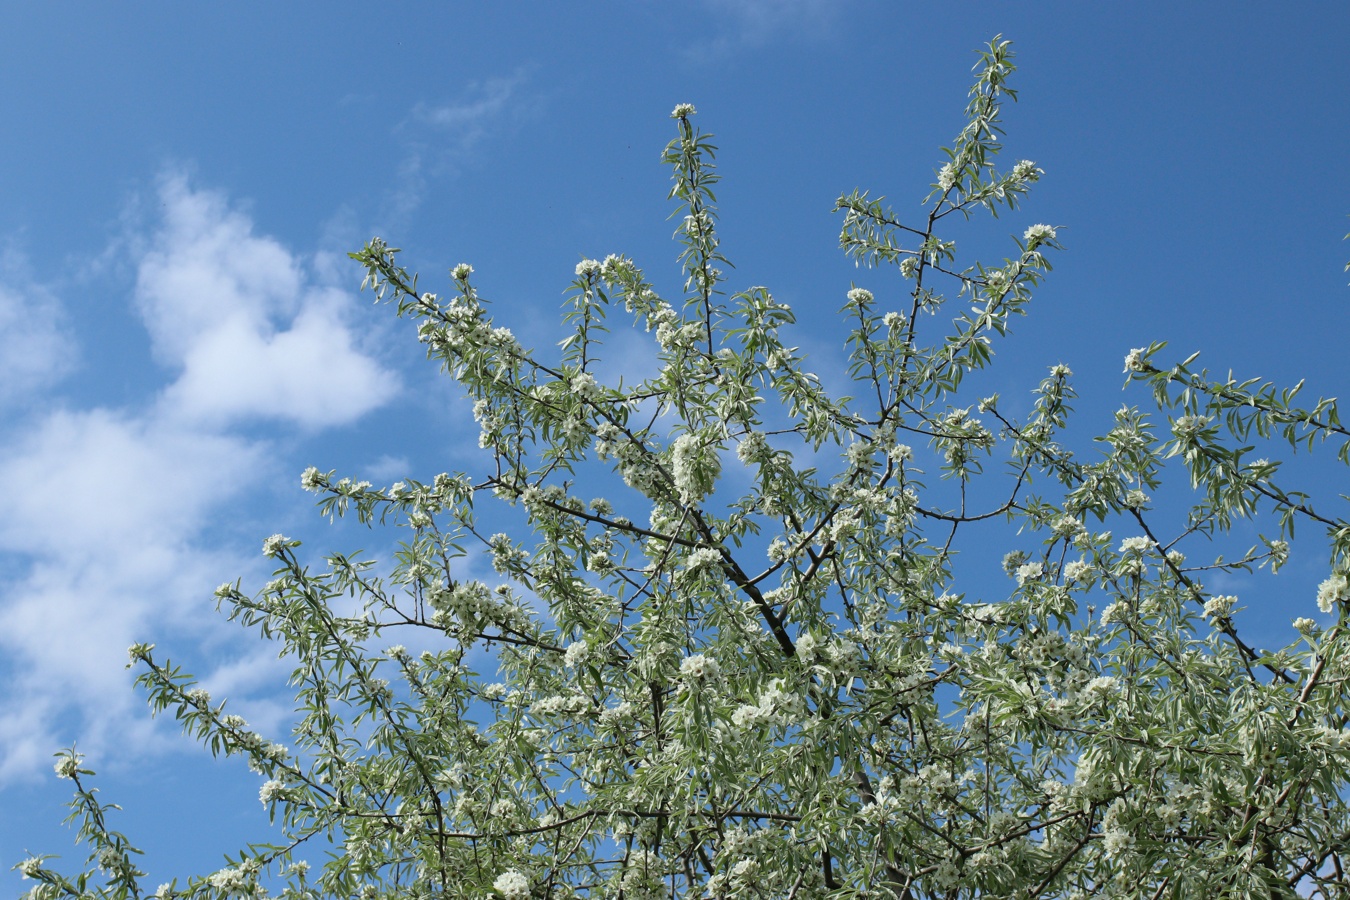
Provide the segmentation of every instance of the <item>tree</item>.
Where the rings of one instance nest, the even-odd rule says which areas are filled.
[[[1003,414],[995,396],[973,402],[964,377],[985,366],[1061,250],[1054,227],[1032,224],[1001,263],[960,262],[948,229],[960,217],[1015,209],[1043,172],[1027,160],[999,170],[1000,111],[1014,67],[1009,42],[997,38],[981,53],[963,127],[915,224],[861,192],[840,197],[843,250],[864,265],[897,267],[908,292],[894,305],[855,285],[843,303],[855,398],[832,396],[786,340],[794,313],[761,286],[729,294],[716,228],[714,147],[685,103],[672,112],[678,134],[667,147],[685,283],[683,302],[664,301],[632,260],[618,255],[577,265],[559,359],[530,352],[492,318],[466,263],[455,267],[450,297],[425,293],[380,238],[355,254],[375,295],[418,324],[419,341],[473,399],[487,470],[377,488],[309,468],[302,477],[324,512],[408,529],[387,575],[356,555],[331,554],[319,571],[281,534],[264,542],[276,577],[254,594],[231,582],[216,593],[228,616],[282,645],[298,687],[294,753],[261,737],[143,643],[129,650],[154,710],[171,712],[215,753],[238,754],[266,778],[260,796],[288,841],[253,846],[216,873],[159,888],[157,898],[260,896],[268,878],[284,898],[321,897],[1041,897],[1344,896],[1350,742],[1345,703],[1350,526],[1279,483],[1280,463],[1250,457],[1253,442],[1313,447],[1331,439],[1346,464],[1350,442],[1332,400],[1296,407],[1296,389],[1211,377],[1190,360],[1161,365],[1162,344],[1130,351],[1124,369],[1167,421],[1126,406],[1089,454],[1064,440],[1075,394],[1067,367],[1051,367],[1024,422]],[[1298,643],[1260,651],[1238,635],[1235,597],[1213,594],[1198,579],[1283,564],[1296,524],[1326,531],[1331,559],[1316,601],[1333,624],[1298,618]],[[67,879],[40,856],[20,863],[37,900],[69,896],[142,897],[132,846],[110,826],[75,750],[58,755],[57,773],[77,783],[72,816],[92,851],[89,872]],[[661,372],[639,383],[603,383],[596,373],[602,338],[619,307],[655,339]],[[1271,535],[1237,557],[1193,564],[1183,554],[1224,547],[1239,519],[1258,520]],[[1009,586],[996,588],[959,574],[957,552],[1001,552]],[[1148,496],[1184,467],[1196,501],[1178,522]],[[430,630],[436,649],[381,648],[381,633],[398,625]],[[465,574],[476,551],[490,555],[498,584]],[[300,860],[326,839],[338,848],[320,870]],[[515,517],[518,534],[490,533],[489,523]]]

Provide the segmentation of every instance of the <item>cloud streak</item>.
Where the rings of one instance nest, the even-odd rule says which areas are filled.
[[[834,28],[841,5],[835,0],[703,0],[713,19],[722,32],[711,39],[690,46],[686,52],[692,62],[703,64],[725,57],[743,48],[756,49],[775,41],[818,36]]]
[[[421,205],[432,179],[455,176],[459,168],[469,163],[480,150],[480,145],[494,134],[512,127],[531,111],[531,103],[522,96],[522,89],[529,78],[523,68],[508,76],[498,76],[467,83],[456,100],[443,103],[418,102],[396,130],[408,149],[398,172],[397,183],[385,212],[386,228],[396,228]]]

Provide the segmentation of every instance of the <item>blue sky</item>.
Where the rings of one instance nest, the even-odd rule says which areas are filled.
[[[691,101],[721,149],[721,233],[735,289],[764,283],[804,321],[799,340],[824,376],[841,365],[843,332],[833,317],[850,283],[897,291],[894,274],[861,272],[837,250],[836,196],[859,186],[913,214],[960,123],[975,48],[1000,31],[1016,43],[1021,101],[1006,112],[1008,159],[1033,158],[1047,173],[1019,214],[971,226],[972,243],[1002,257],[1027,224],[1056,224],[1065,250],[1014,340],[1001,347],[995,389],[1020,398],[1055,361],[1075,370],[1086,427],[1102,427],[1119,405],[1148,398],[1121,393],[1121,359],[1130,348],[1168,339],[1177,358],[1199,349],[1215,372],[1308,383],[1312,395],[1345,394],[1349,207],[1350,8],[1343,4],[916,4],[783,0],[625,3],[404,4],[24,4],[11,7],[0,43],[0,115],[8,125],[0,159],[0,587],[0,862],[15,863],[29,851],[74,855],[49,754],[77,739],[157,878],[210,870],[246,839],[266,835],[254,778],[235,763],[214,763],[167,722],[153,722],[123,665],[131,641],[154,641],[260,727],[283,726],[288,707],[275,654],[217,619],[210,593],[220,581],[265,579],[260,540],[280,530],[325,549],[387,548],[389,537],[320,521],[297,479],[307,464],[382,483],[470,466],[477,432],[457,394],[425,364],[410,328],[357,292],[360,274],[344,256],[375,233],[400,246],[429,289],[444,289],[448,266],[467,260],[501,320],[536,347],[558,339],[555,315],[578,259],[626,253],[673,295],[680,285],[660,151],[673,134],[670,108]],[[1278,616],[1313,614],[1308,594],[1270,601]],[[1291,564],[1297,586],[1320,578],[1313,558]],[[621,363],[641,364],[639,345],[615,340]]]

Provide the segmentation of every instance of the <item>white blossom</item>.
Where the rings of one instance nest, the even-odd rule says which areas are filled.
[[[1229,595],[1215,595],[1206,600],[1204,604],[1204,613],[1207,617],[1217,620],[1225,618],[1231,613],[1237,601],[1237,597]]]
[[[1057,236],[1056,231],[1053,227],[1042,224],[1037,224],[1028,227],[1024,233],[1023,240],[1030,248],[1046,241],[1051,241],[1055,240]]]
[[[710,492],[720,471],[720,462],[715,452],[711,451],[696,434],[688,433],[677,438],[672,446],[672,474],[681,502],[687,504],[697,503]]]
[[[1040,176],[1045,172],[1041,169],[1037,168],[1036,164],[1030,160],[1022,159],[1014,166],[1012,174],[1015,179],[1026,182],[1033,182],[1038,181]]]
[[[701,547],[692,551],[685,561],[685,571],[691,574],[703,571],[720,571],[722,563],[722,555],[718,549],[710,547]]]
[[[1179,440],[1188,440],[1194,437],[1207,426],[1209,421],[1207,417],[1199,415],[1185,415],[1178,418],[1173,424],[1173,432]]]
[[[1023,585],[1028,581],[1033,581],[1038,579],[1042,576],[1044,569],[1043,564],[1038,561],[1022,564],[1016,571],[1015,576],[1019,585]]]
[[[301,476],[301,485],[304,490],[312,492],[317,491],[322,489],[324,485],[324,476],[315,466],[309,466],[303,472]]]
[[[226,867],[210,875],[207,880],[216,889],[228,894],[244,892],[250,885],[251,879],[249,874],[241,867]]]
[[[508,870],[499,875],[493,882],[493,887],[507,900],[528,900],[530,893],[530,883],[527,877],[518,871],[514,870]]]
[[[1123,503],[1126,508],[1133,509],[1142,509],[1150,502],[1151,498],[1140,489],[1132,489],[1126,493]]]
[[[613,707],[607,707],[601,711],[600,716],[602,723],[613,725],[631,719],[634,709],[633,704],[627,701],[624,701]]]
[[[273,779],[265,782],[261,787],[259,793],[259,798],[262,804],[265,806],[282,797],[285,792],[285,783],[279,780]]]
[[[1146,552],[1152,546],[1152,542],[1148,537],[1142,536],[1137,536],[1124,539],[1121,544],[1119,550],[1120,553],[1139,553]]]
[[[1065,581],[1070,583],[1087,581],[1090,577],[1092,568],[1090,564],[1083,560],[1073,560],[1066,564],[1063,572]]]
[[[736,450],[738,459],[744,463],[763,462],[771,451],[764,434],[756,431],[749,431],[741,437]]]
[[[688,679],[697,680],[714,677],[719,673],[719,666],[716,660],[701,654],[696,654],[684,658],[680,665],[680,673]]]
[[[944,191],[950,190],[955,185],[957,177],[957,168],[950,162],[943,164],[938,174],[938,185]]]
[[[572,643],[567,646],[564,656],[564,664],[569,668],[575,668],[587,660],[590,649],[586,641],[581,640]]]
[[[1322,612],[1329,613],[1333,611],[1337,602],[1345,601],[1350,598],[1350,581],[1345,574],[1336,573],[1324,580],[1319,586],[1317,596],[1317,605]]]

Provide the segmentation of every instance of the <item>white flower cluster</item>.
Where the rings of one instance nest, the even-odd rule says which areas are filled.
[[[1350,751],[1350,729],[1332,727],[1321,723],[1317,728],[1317,744],[1327,750],[1334,752],[1341,752]]]
[[[1119,680],[1113,676],[1097,676],[1087,682],[1082,691],[1089,699],[1096,700],[1109,698],[1119,692]]]
[[[748,431],[741,437],[736,449],[737,458],[744,463],[758,463],[766,461],[771,456],[772,451],[764,434],[757,431]]]
[[[1350,581],[1345,573],[1335,573],[1323,581],[1319,586],[1317,596],[1317,605],[1322,612],[1329,613],[1333,611],[1337,603],[1350,601]]]
[[[488,546],[491,553],[494,570],[501,574],[514,571],[524,567],[530,556],[523,550],[516,547],[510,536],[504,533],[496,533],[489,538]]]
[[[1008,275],[1003,269],[990,269],[985,274],[986,289],[989,295],[996,299],[1004,295],[1010,283]]]
[[[575,274],[579,277],[584,277],[588,278],[599,273],[602,265],[598,260],[590,259],[584,259],[575,266]]]
[[[684,657],[680,665],[680,674],[689,680],[696,681],[715,677],[719,674],[720,668],[716,660],[701,654]]]
[[[520,346],[509,329],[502,327],[495,328],[484,318],[482,307],[474,296],[467,294],[453,298],[448,306],[439,306],[436,320],[428,319],[419,328],[419,339],[454,359],[457,367],[471,360],[482,360],[494,352],[508,357],[519,356],[521,352]]]
[[[575,668],[585,662],[588,658],[590,654],[590,648],[585,639],[570,643],[566,648],[564,654],[564,665],[569,668]]]
[[[1034,561],[1019,566],[1016,571],[1015,577],[1019,586],[1024,585],[1029,581],[1034,581],[1040,579],[1044,572],[1044,568],[1042,563],[1038,561]]]
[[[241,865],[240,867],[226,867],[212,874],[207,879],[211,886],[224,893],[229,894],[246,892],[251,886],[252,881],[251,874]]]
[[[451,276],[457,281],[465,281],[474,271],[473,267],[467,263],[460,263],[451,268]]]
[[[1217,621],[1228,617],[1236,604],[1238,597],[1230,595],[1216,595],[1206,600],[1204,604],[1204,614],[1208,617]]]
[[[1117,798],[1108,809],[1103,819],[1102,826],[1104,850],[1108,857],[1119,858],[1128,854],[1135,844],[1135,837],[1126,824],[1128,808],[1123,798]]]
[[[607,707],[601,711],[600,716],[601,723],[612,727],[630,720],[634,713],[634,708],[632,703],[628,701],[623,701],[613,707]]]
[[[1135,348],[1130,350],[1125,359],[1124,366],[1124,372],[1129,373],[1146,371],[1147,364],[1144,359],[1144,355],[1146,348]]]
[[[1033,161],[1024,159],[1018,162],[1013,169],[1012,174],[1015,179],[1025,182],[1033,183],[1039,180],[1040,176],[1044,174],[1044,170],[1038,168]]]
[[[542,698],[531,704],[529,712],[534,715],[544,717],[553,717],[565,714],[576,714],[585,709],[589,704],[585,697],[575,694],[568,695],[558,695]]]
[[[321,490],[325,486],[326,478],[315,466],[309,466],[303,472],[301,476],[301,485],[304,490],[314,492]]]
[[[872,303],[874,299],[872,292],[866,289],[854,287],[847,292],[847,297],[850,302],[859,305],[868,305]]]
[[[1173,424],[1173,432],[1179,441],[1186,441],[1192,439],[1197,435],[1207,426],[1209,421],[1207,417],[1199,415],[1182,415]]]
[[[494,591],[485,584],[477,581],[464,581],[447,588],[443,587],[428,592],[428,600],[434,610],[433,622],[443,628],[476,631],[488,623],[508,628],[522,627],[522,614],[509,601],[509,590],[503,586]]]
[[[671,114],[671,118],[682,118],[696,114],[696,110],[693,104],[687,103],[680,103],[675,106]]]
[[[940,189],[946,192],[956,185],[958,171],[952,162],[948,162],[943,165],[939,171],[937,179],[937,183]]]
[[[1127,492],[1122,502],[1125,507],[1131,509],[1143,509],[1152,499],[1143,491],[1139,489],[1133,489]]]
[[[271,558],[276,558],[281,556],[284,551],[291,543],[287,537],[278,533],[270,536],[264,541],[262,551],[265,556]]]
[[[1023,236],[1023,240],[1030,249],[1044,242],[1056,240],[1057,234],[1055,228],[1044,224],[1035,224],[1026,229]]]
[[[1129,553],[1142,553],[1147,551],[1152,547],[1152,542],[1148,537],[1142,536],[1137,536],[1124,539],[1120,545],[1119,552],[1124,554]]]
[[[73,753],[66,753],[61,755],[54,766],[54,770],[59,778],[73,780],[78,773],[80,763],[83,758],[81,755]]]
[[[1092,567],[1090,563],[1080,559],[1068,562],[1064,567],[1063,574],[1066,583],[1085,583],[1090,581],[1092,573]]]
[[[261,786],[259,793],[260,802],[265,806],[269,805],[274,801],[282,798],[285,793],[285,786],[284,782],[274,779],[270,779]]]
[[[710,547],[700,547],[691,552],[685,561],[685,571],[689,576],[702,572],[720,572],[723,560],[721,553],[718,549]]]
[[[619,463],[618,467],[625,484],[654,500],[662,493],[662,482],[645,446],[637,440],[628,439],[620,428],[607,421],[597,425],[594,447],[597,457],[602,460],[616,458]]]
[[[738,729],[752,729],[767,725],[784,723],[787,719],[787,713],[797,706],[797,698],[784,690],[784,679],[773,679],[767,689],[763,691],[755,704],[742,704],[732,713],[732,721]],[[800,640],[797,646],[800,652]]]
[[[601,389],[594,376],[587,372],[581,372],[572,377],[570,386],[573,393],[586,399],[594,399],[600,394]]]
[[[697,434],[687,433],[677,438],[671,447],[671,467],[676,490],[682,503],[689,505],[697,504],[712,490],[716,479],[720,473],[720,461],[714,449],[706,446],[704,442]]]
[[[1111,603],[1104,607],[1100,615],[1100,621],[1103,626],[1115,623],[1125,623],[1129,621],[1130,609],[1130,605],[1124,601],[1117,601]]]

